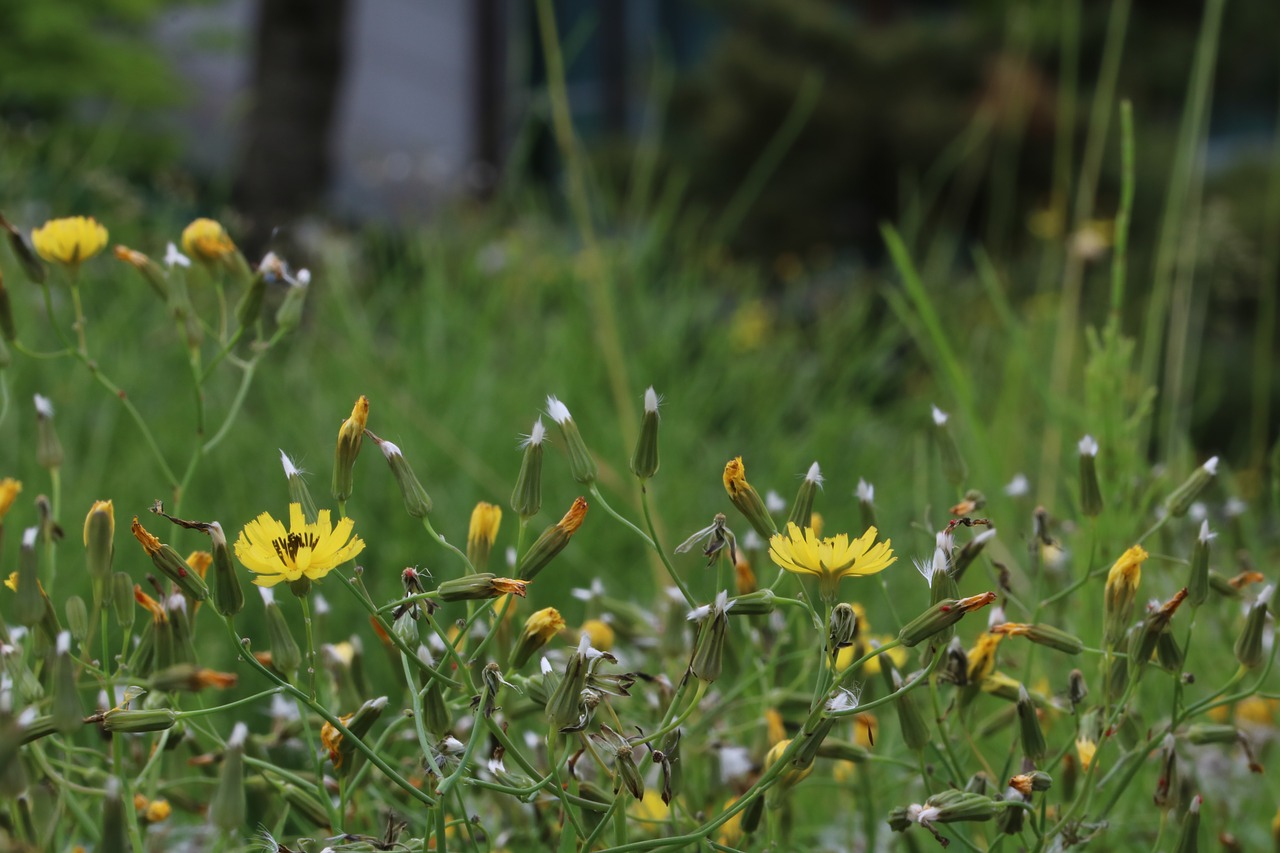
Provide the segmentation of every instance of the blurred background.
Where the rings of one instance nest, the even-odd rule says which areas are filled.
[[[1069,516],[1075,439],[1111,417],[1152,476],[1175,478],[1215,452],[1233,469],[1231,493],[1266,501],[1276,443],[1275,300],[1280,253],[1280,5],[1262,0],[1062,0],[1045,3],[863,0],[561,0],[541,22],[535,4],[510,0],[205,0],[0,0],[0,209],[24,229],[57,215],[94,214],[121,241],[158,257],[194,216],[218,217],[252,260],[271,247],[315,273],[301,336],[265,364],[233,434],[193,485],[191,513],[253,517],[262,476],[283,446],[324,485],[335,428],[361,392],[375,401],[371,428],[402,445],[443,492],[441,529],[458,540],[475,499],[503,502],[518,465],[515,443],[553,392],[567,401],[604,466],[607,485],[629,491],[625,466],[641,393],[650,382],[668,396],[667,465],[701,489],[668,494],[675,527],[696,530],[723,500],[718,472],[738,452],[784,497],[813,458],[840,469],[831,510],[853,513],[856,479],[897,482],[903,520],[958,498],[930,466],[929,405],[957,412],[975,486],[994,497],[1020,472],[1030,474],[1034,498]],[[85,267],[87,308],[102,329],[127,329],[150,359],[112,366],[177,455],[190,439],[184,393],[165,392],[185,366],[162,315],[122,265],[104,257]],[[11,389],[25,415],[4,425],[12,448],[31,440],[25,400],[38,389],[77,413],[85,463],[68,502],[123,488],[143,507],[159,490],[143,458],[125,483],[111,474],[136,439],[85,376],[29,361]],[[1131,361],[1101,360],[1095,331],[1108,321],[1121,169],[1120,101],[1132,101],[1135,190],[1118,327],[1133,339]],[[27,329],[40,336],[41,309],[6,252],[0,259]],[[395,512],[396,493],[381,472],[373,507]],[[1112,377],[1113,398],[1086,388],[1088,375]],[[566,508],[576,491],[567,483],[546,502]],[[231,383],[208,391],[211,408],[234,395]],[[936,519],[919,526],[926,549]]]

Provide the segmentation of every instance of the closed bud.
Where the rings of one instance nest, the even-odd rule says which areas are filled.
[[[264,600],[267,630],[271,651],[271,662],[273,667],[280,672],[290,675],[298,670],[302,662],[301,652],[290,630],[283,614],[270,589],[259,588]]]
[[[644,396],[644,411],[640,433],[630,463],[630,470],[641,480],[651,479],[657,472],[660,466],[658,443],[658,435],[659,417],[658,410],[661,399],[652,387],[649,387]]]
[[[1199,853],[1198,840],[1200,824],[1200,812],[1203,798],[1197,793],[1192,799],[1182,820],[1177,844],[1173,853]]]
[[[1160,769],[1153,800],[1154,804],[1163,811],[1172,806],[1178,790],[1178,770],[1177,763],[1176,742],[1173,734],[1167,734],[1163,741],[1160,759]]]
[[[101,582],[110,576],[112,565],[114,547],[113,542],[115,529],[113,504],[110,500],[94,502],[86,517],[84,528],[84,542],[86,549],[86,567],[89,574],[96,582]]]
[[[16,327],[9,294],[4,286],[2,273],[0,276],[0,347],[4,341],[14,341],[16,337]]]
[[[66,630],[58,634],[56,642],[56,656],[54,661],[52,706],[51,715],[55,730],[63,734],[72,734],[83,724],[83,706],[77,689],[74,664],[70,652],[71,635]]]
[[[863,527],[878,527],[874,503],[874,485],[860,478],[855,491],[855,495],[858,501]]]
[[[977,610],[995,601],[997,597],[994,592],[988,592],[962,599],[946,599],[934,605],[902,628],[898,636],[904,646],[911,647],[952,627],[967,613]]]
[[[1020,688],[1019,697],[1016,704],[1022,748],[1025,756],[1034,762],[1038,763],[1044,759],[1047,747],[1034,702],[1024,686]]]
[[[1247,669],[1252,669],[1261,665],[1264,659],[1264,636],[1268,630],[1267,620],[1269,600],[1274,588],[1268,585],[1260,593],[1247,614],[1244,628],[1238,638],[1234,648],[1235,655],[1240,664]]]
[[[567,407],[554,396],[547,396],[547,413],[558,426],[565,444],[566,452],[568,456],[571,474],[576,481],[588,486],[596,480],[598,472],[597,467]]]
[[[584,498],[578,496],[560,521],[546,528],[525,554],[518,565],[516,573],[522,580],[531,580],[565,548],[584,520],[588,507]]]
[[[102,724],[105,731],[112,732],[136,734],[163,731],[174,727],[178,720],[176,712],[168,708],[162,708],[133,710],[117,708],[107,711],[103,716]]]
[[[369,400],[362,394],[355,403],[351,415],[341,425],[335,449],[335,458],[332,485],[332,497],[340,503],[345,503],[351,496],[353,489],[353,476],[354,466],[363,442],[363,438],[369,415]]]
[[[1135,545],[1122,554],[1109,570],[1104,591],[1104,637],[1108,645],[1116,645],[1127,630],[1131,622],[1141,576],[1141,567],[1149,555],[1140,545]]]
[[[1086,435],[1079,443],[1080,494],[1081,510],[1082,514],[1091,518],[1098,516],[1104,507],[1097,475],[1096,464],[1098,444],[1092,436]]]
[[[297,503],[301,506],[305,520],[309,523],[314,523],[318,516],[318,511],[301,470],[296,466],[283,450],[280,450],[281,461],[286,477],[290,503]]]
[[[36,625],[44,618],[46,610],[43,591],[38,579],[38,558],[36,547],[39,536],[39,527],[29,527],[24,530],[19,556],[17,586],[15,599],[15,615],[19,624],[28,627]]]
[[[228,689],[235,686],[238,680],[236,674],[220,672],[189,663],[180,663],[152,674],[151,684],[157,691],[170,692],[182,691],[198,692],[207,688]]]
[[[1185,736],[1188,741],[1194,745],[1217,744],[1233,744],[1240,740],[1241,734],[1235,726],[1222,724],[1192,724],[1187,728]]]
[[[209,817],[214,826],[226,833],[237,833],[244,828],[246,816],[246,805],[244,775],[244,750],[249,731],[243,722],[237,722],[227,741],[217,787],[209,806]]]
[[[126,572],[116,572],[112,575],[110,591],[112,607],[119,625],[126,630],[130,629],[134,623],[135,609],[134,584],[131,577]]]
[[[135,515],[131,528],[133,534],[151,560],[154,566],[180,589],[183,594],[194,601],[203,601],[208,595],[208,589],[204,581],[172,547],[159,541],[156,537],[144,529]]]
[[[1022,636],[1034,643],[1045,646],[1070,655],[1079,654],[1083,648],[1083,642],[1079,638],[1051,625],[1042,624],[1010,623],[1005,622],[994,626],[990,629],[990,633],[1011,636]]]
[[[911,692],[898,693],[894,700],[900,727],[904,742],[909,749],[916,751],[923,749],[929,742],[930,736],[928,725],[920,711],[917,703]],[[901,690],[903,686],[902,678],[892,667],[882,664],[882,668],[889,670],[894,692]]]
[[[244,608],[244,596],[238,574],[234,568],[225,534],[219,522],[210,523],[207,531],[211,539],[213,580],[212,585],[212,598],[215,609],[224,617],[233,617]]]
[[[557,609],[549,607],[533,613],[526,621],[520,637],[511,656],[511,666],[515,669],[521,668],[535,652],[544,647],[552,638],[566,627],[565,621]]]
[[[467,540],[467,556],[473,568],[478,571],[484,571],[489,562],[492,548],[496,540],[502,516],[501,510],[498,506],[482,501],[475,506],[471,515]]]
[[[310,793],[291,783],[285,782],[280,789],[285,800],[293,810],[311,825],[322,828],[330,828],[330,818],[323,804]]]
[[[829,619],[827,651],[829,655],[835,655],[839,649],[853,645],[857,635],[858,623],[857,616],[851,604],[840,602],[833,608]]]
[[[806,527],[815,526],[813,522],[813,508],[817,491],[821,488],[823,478],[818,464],[815,460],[811,465],[799,489],[788,518],[788,523],[794,523],[802,530]]]
[[[949,424],[949,414],[942,412],[936,405],[932,407],[932,418],[934,426],[934,437],[938,447],[943,474],[949,484],[958,489],[963,486],[967,477],[967,466]]]
[[[1172,617],[1181,603],[1188,595],[1187,589],[1183,588],[1171,599],[1147,615],[1137,633],[1136,641],[1131,644],[1133,651],[1130,656],[1130,670],[1133,678],[1139,678],[1153,655],[1156,651],[1160,635],[1168,632]]]
[[[425,517],[433,508],[432,500],[422,485],[399,447],[392,443],[378,438],[371,433],[367,434],[376,443],[386,459],[401,492],[406,511],[411,517],[420,519]]]
[[[1217,535],[1209,531],[1208,520],[1203,520],[1201,526],[1200,533],[1193,547],[1187,586],[1188,602],[1193,608],[1197,608],[1207,600],[1210,588],[1209,573],[1210,541]]]
[[[540,417],[535,422],[530,433],[522,442],[523,453],[521,465],[511,499],[512,510],[521,518],[527,520],[539,512],[541,504],[541,476],[543,452],[542,446],[545,434],[545,430]]]
[[[1173,517],[1180,517],[1186,514],[1191,505],[1200,494],[1216,476],[1219,460],[1215,455],[1194,471],[1176,490],[1167,497],[1165,504],[1166,511]]]
[[[758,492],[750,485],[745,476],[745,467],[740,456],[729,461],[724,468],[723,481],[727,493],[731,501],[758,534],[767,541],[777,534],[776,525]],[[811,523],[806,518],[805,526]]]
[[[961,580],[967,570],[977,558],[984,551],[986,544],[996,536],[997,532],[995,528],[989,528],[975,536],[964,545],[955,556],[954,565],[951,574],[957,584]]]
[[[29,281],[34,284],[44,284],[47,279],[47,269],[38,257],[30,244],[17,228],[0,215],[0,227],[7,232],[11,248]]]
[[[590,670],[591,661],[602,653],[591,648],[588,637],[584,634],[576,651],[570,655],[563,677],[558,681],[547,702],[546,714],[553,728],[559,732],[578,724],[582,715],[580,709],[580,695],[585,687]]]
[[[145,254],[122,245],[117,245],[114,249],[114,254],[117,259],[133,267],[144,281],[156,294],[162,302],[169,303],[169,287],[167,278],[161,267]]]
[[[37,463],[43,468],[51,471],[61,467],[64,457],[63,450],[54,425],[54,409],[51,400],[37,393],[33,398],[37,416],[36,455]]]
[[[333,725],[327,722],[322,726],[321,741],[328,749],[333,766],[344,775],[348,775],[355,769],[353,760],[356,750],[355,743]],[[381,716],[388,702],[387,697],[383,696],[365,702],[352,714],[339,718],[354,738],[363,740]]]
[[[775,601],[777,597],[773,590],[765,587],[746,594],[739,595],[731,600],[732,608],[729,612],[734,616],[743,616],[766,615],[772,613],[776,608]]]
[[[439,736],[445,735],[450,729],[452,725],[452,718],[444,699],[443,690],[439,679],[431,677],[423,692],[423,718],[427,730]],[[426,646],[418,645],[417,655],[427,666],[434,667],[435,662]]]
[[[1073,707],[1077,706],[1082,703],[1088,694],[1088,688],[1083,673],[1078,669],[1073,669],[1069,675],[1068,682],[1068,697]]]
[[[107,779],[105,790],[106,794],[103,803],[101,844],[98,849],[101,853],[129,853],[134,849],[129,838],[124,804],[122,800],[120,783],[118,777],[112,776]]]
[[[700,623],[694,651],[689,667],[690,673],[696,678],[709,684],[714,682],[721,674],[725,638],[727,631],[727,612],[734,606],[729,602],[726,591],[720,591],[713,605],[705,605],[696,609],[689,614],[689,619]]]
[[[526,596],[527,582],[509,578],[502,578],[486,572],[461,577],[442,582],[436,590],[440,600],[447,602],[470,600],[486,600],[509,594],[514,594],[522,598]]]
[[[83,599],[76,594],[68,598],[65,605],[65,609],[68,627],[72,636],[78,643],[83,645],[87,636],[89,628],[89,622],[88,609]]]
[[[1164,630],[1158,635],[1155,649],[1156,659],[1159,666],[1169,672],[1180,672],[1186,658],[1171,630]]]
[[[309,275],[305,281],[300,276],[292,281],[287,282],[285,295],[276,312],[275,319],[278,332],[287,333],[295,329],[300,323],[306,298],[309,292]]]

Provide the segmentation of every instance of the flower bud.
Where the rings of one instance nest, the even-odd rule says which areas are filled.
[[[395,479],[400,489],[406,510],[411,517],[420,519],[425,517],[433,508],[432,500],[421,484],[399,447],[392,443],[378,438],[371,433],[368,433],[378,446],[389,464]]]
[[[369,400],[363,395],[357,399],[349,418],[344,421],[340,429],[335,451],[335,459],[331,491],[335,502],[344,503],[351,497],[353,489],[353,469],[362,444],[369,413]]]
[[[1177,845],[1174,849],[1174,853],[1199,853],[1198,838],[1200,826],[1200,813],[1202,801],[1202,797],[1198,794],[1192,798],[1181,824]]]
[[[280,450],[281,461],[286,477],[290,503],[298,503],[302,508],[304,517],[307,523],[313,523],[317,520],[318,514],[317,508],[302,473],[284,451]]]
[[[113,505],[110,500],[94,502],[86,517],[84,528],[84,542],[86,549],[86,567],[89,574],[95,581],[101,582],[110,576],[114,549],[113,540],[115,527]]]
[[[578,648],[569,658],[563,677],[559,681],[547,702],[546,714],[554,730],[561,731],[579,724],[582,716],[580,709],[580,695],[586,686],[592,660],[602,654],[590,647],[589,640],[585,634],[580,641]]]
[[[0,215],[0,228],[7,231],[11,248],[29,281],[34,284],[44,284],[47,279],[47,269],[37,256],[30,244],[17,228]]]
[[[930,739],[930,734],[928,726],[913,695],[909,692],[898,693],[894,700],[904,744],[913,751],[919,751],[927,745]],[[882,671],[888,671],[893,691],[898,692],[904,685],[901,677],[892,666],[882,663]]]
[[[1159,638],[1162,634],[1167,633],[1172,617],[1182,602],[1188,595],[1187,589],[1183,588],[1172,598],[1147,616],[1138,631],[1136,641],[1132,645],[1133,651],[1130,657],[1130,670],[1134,678],[1139,678],[1156,650]]]
[[[211,539],[213,576],[212,591],[213,604],[218,613],[225,617],[234,617],[244,608],[244,596],[238,575],[232,562],[227,541],[220,523],[215,521],[210,524],[207,531]]]
[[[79,595],[72,595],[67,600],[65,606],[68,627],[72,636],[79,644],[83,645],[87,636],[89,628],[88,610],[84,600]]]
[[[74,666],[70,653],[71,634],[63,630],[57,635],[53,677],[53,690],[51,714],[54,729],[63,734],[72,734],[83,724],[83,708],[76,683]]]
[[[133,250],[123,245],[117,245],[114,249],[114,254],[117,259],[132,266],[163,302],[168,303],[169,299],[169,285],[166,275],[159,265],[144,253]]]
[[[589,506],[584,498],[578,496],[560,521],[546,528],[525,554],[517,567],[516,574],[520,579],[531,580],[561,551],[566,547],[570,539],[581,525]]]
[[[133,849],[128,833],[125,811],[121,795],[119,778],[112,776],[107,779],[105,790],[106,794],[103,804],[101,845],[97,849],[103,853],[127,853]]]
[[[1196,723],[1188,726],[1185,736],[1189,742],[1195,745],[1218,744],[1233,744],[1239,741],[1241,737],[1240,730],[1233,725]]]
[[[0,276],[0,347],[4,341],[14,341],[16,337],[16,328],[10,298],[7,290],[4,286],[2,273]]]
[[[1209,573],[1210,541],[1217,535],[1210,532],[1207,519],[1202,522],[1199,535],[1193,547],[1187,586],[1189,604],[1196,609],[1207,600],[1210,588]]]
[[[1032,761],[1038,763],[1043,760],[1047,749],[1045,739],[1040,725],[1036,708],[1024,685],[1019,692],[1019,697],[1016,704],[1022,748],[1025,756]]]
[[[874,504],[874,485],[860,478],[855,491],[855,495],[858,500],[863,527],[877,527],[876,516]]]
[[[840,602],[833,608],[829,620],[827,649],[828,655],[835,655],[839,649],[853,645],[857,635],[858,625],[857,615],[851,604]]]
[[[227,741],[217,787],[209,806],[209,817],[214,826],[226,833],[238,833],[245,826],[246,808],[244,777],[244,748],[248,733],[247,725],[238,721]]]
[[[135,734],[163,731],[174,727],[178,719],[176,712],[168,708],[161,708],[134,710],[115,708],[103,714],[102,725],[105,731]]]
[[[1138,544],[1127,550],[1113,565],[1109,571],[1105,585],[1104,612],[1104,635],[1107,645],[1116,645],[1130,625],[1141,577],[1141,566],[1148,556],[1147,552]]]
[[[484,571],[489,562],[491,551],[499,530],[502,514],[501,510],[498,506],[482,501],[475,506],[471,515],[467,541],[467,556],[473,568],[478,571]]]
[[[127,631],[133,626],[135,611],[134,584],[132,579],[126,572],[115,572],[111,578],[111,602],[118,624]]]
[[[1251,670],[1261,665],[1264,659],[1264,636],[1268,629],[1267,623],[1268,605],[1273,590],[1272,586],[1267,586],[1260,593],[1247,614],[1244,628],[1238,638],[1234,648],[1235,655],[1241,666]]]
[[[522,442],[523,452],[521,465],[511,499],[511,506],[518,516],[526,520],[539,512],[541,504],[541,477],[543,450],[542,446],[545,432],[540,416],[535,422],[528,437]]]
[[[567,407],[554,396],[547,396],[547,412],[560,429],[569,460],[571,474],[577,482],[588,485],[596,480],[598,473],[597,467],[581,436],[580,432]]]
[[[1068,687],[1067,696],[1073,707],[1077,706],[1082,703],[1088,694],[1088,688],[1083,673],[1078,669],[1073,669],[1070,673],[1068,679]]]
[[[1165,630],[1158,635],[1155,652],[1158,665],[1167,671],[1176,673],[1181,671],[1185,660],[1184,650],[1180,648],[1171,630]]]
[[[729,461],[724,468],[723,481],[727,493],[732,503],[748,521],[757,534],[767,541],[777,534],[776,524],[770,515],[761,497],[745,478],[745,467],[740,456]],[[801,529],[811,523],[806,519]]]
[[[954,566],[951,572],[951,576],[957,584],[970,566],[984,550],[987,543],[996,536],[997,532],[995,528],[991,527],[975,536],[962,547],[956,555],[954,561]]]
[[[356,750],[355,742],[350,740],[332,724],[326,722],[322,728],[321,737],[322,742],[328,749],[334,768],[345,775],[349,774],[355,769],[353,760]],[[354,738],[363,739],[381,716],[388,702],[387,696],[383,696],[364,702],[354,713],[339,718]]]
[[[526,596],[527,582],[509,578],[502,578],[486,572],[461,577],[442,582],[436,590],[441,600],[447,602],[470,600],[486,600],[509,594],[514,594],[522,598]]]
[[[660,466],[658,443],[658,435],[659,417],[658,410],[661,399],[652,386],[646,390],[644,397],[644,411],[640,433],[630,463],[630,470],[642,481],[652,478],[657,472]]]
[[[1079,654],[1083,649],[1083,642],[1077,637],[1051,625],[1043,624],[1009,623],[1005,622],[989,628],[991,633],[1009,636],[1023,636],[1032,642],[1072,655]]]
[[[739,595],[731,600],[732,608],[730,612],[733,616],[745,616],[766,615],[772,613],[776,608],[775,601],[777,597],[772,589],[765,587],[746,594]]]
[[[288,333],[295,329],[300,323],[306,298],[309,292],[309,275],[306,281],[296,277],[293,281],[287,281],[285,295],[276,312],[275,319],[278,333]]]
[[[717,594],[715,603],[697,608],[689,614],[689,620],[700,623],[694,651],[688,670],[694,677],[707,683],[713,683],[721,673],[725,637],[727,632],[727,613],[734,605],[728,601],[727,592],[723,591]]]
[[[1199,467],[1166,499],[1165,508],[1172,517],[1179,517],[1185,515],[1193,502],[1215,477],[1219,463],[1218,456],[1213,456]]]
[[[131,528],[133,534],[158,570],[172,581],[186,596],[194,601],[203,601],[208,595],[208,589],[204,581],[171,546],[162,543],[153,535],[144,529],[135,515]]]
[[[949,484],[958,489],[963,487],[968,474],[966,465],[957,442],[949,426],[949,415],[941,411],[935,404],[932,408],[932,417],[934,425],[934,436],[938,446],[943,474]]]
[[[272,666],[281,673],[290,675],[298,670],[302,662],[301,652],[276,601],[271,590],[267,588],[258,588],[264,599],[268,637],[270,644]]]
[[[1172,734],[1167,734],[1163,740],[1160,758],[1160,770],[1153,799],[1154,804],[1163,811],[1171,807],[1177,794],[1178,786],[1178,775],[1176,745],[1176,740]]]
[[[653,761],[661,766],[661,795],[664,803],[668,805],[683,789],[683,765],[680,747],[681,737],[681,729],[678,727],[667,733],[662,742],[660,750],[654,754]]]
[[[997,596],[994,592],[988,592],[962,599],[946,599],[934,605],[902,628],[898,636],[904,646],[911,647],[952,627],[967,613],[980,609],[995,601]]]
[[[1103,508],[1103,501],[1097,476],[1096,461],[1098,450],[1097,440],[1087,434],[1079,443],[1080,497],[1081,513],[1087,517],[1093,518],[1099,515]]]
[[[787,521],[794,523],[801,529],[813,525],[813,508],[817,491],[821,488],[823,478],[818,464],[815,460],[811,465],[803,479]]]
[[[511,656],[511,668],[516,669],[523,667],[533,653],[545,646],[552,638],[566,627],[565,621],[559,612],[552,606],[533,613],[526,621],[521,635]]]
[[[37,462],[41,467],[51,471],[60,467],[64,458],[64,453],[53,422],[54,410],[51,400],[37,393],[34,397],[34,403],[37,415],[37,432],[36,455]]]

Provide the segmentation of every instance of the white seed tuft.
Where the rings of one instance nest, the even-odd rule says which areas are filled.
[[[571,420],[571,415],[566,405],[552,395],[547,397],[546,402],[548,416],[552,418],[557,424],[562,425]]]
[[[1085,435],[1078,443],[1079,455],[1086,456],[1096,457],[1098,453],[1099,447],[1097,441],[1090,435]]]
[[[175,243],[169,242],[166,249],[166,253],[163,260],[165,265],[170,268],[177,266],[186,268],[191,266],[191,260],[179,250]]]
[[[932,415],[932,419],[936,426],[940,427],[945,426],[949,418],[948,414],[944,412],[935,405],[931,405]]]
[[[809,468],[805,477],[806,481],[814,483],[820,487],[824,481],[818,462],[814,461]]]
[[[860,502],[870,503],[874,503],[874,485],[860,478],[855,491],[855,495]]]
[[[42,418],[52,418],[54,415],[54,407],[50,399],[38,393],[34,395],[34,405],[38,415]]]
[[[656,414],[662,399],[651,385],[646,391],[644,397],[644,409],[646,413],[652,414]]]
[[[1204,471],[1211,476],[1216,476],[1219,463],[1219,456],[1214,456],[1205,462],[1203,466]]]

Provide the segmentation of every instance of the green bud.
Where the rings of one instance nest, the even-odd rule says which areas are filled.
[[[372,700],[365,701],[344,725],[354,738],[362,740],[369,733],[384,711],[389,699],[385,695]],[[345,775],[349,775],[357,766],[355,741],[340,733],[337,742],[337,750],[339,757],[335,762],[335,768]]]
[[[850,604],[841,601],[833,608],[830,616],[828,630],[827,649],[828,655],[836,655],[840,649],[853,645],[857,635],[858,628],[856,612]]]
[[[597,467],[567,407],[554,396],[549,396],[546,401],[548,414],[559,427],[568,457],[571,474],[574,480],[588,486],[596,480],[598,473]]]
[[[800,486],[788,518],[788,523],[795,523],[801,530],[812,525],[813,508],[817,492],[823,481],[818,463],[814,461],[810,467]]]
[[[1191,801],[1181,823],[1178,841],[1174,849],[1175,853],[1199,853],[1198,839],[1200,826],[1200,811],[1203,798],[1197,794]]]
[[[1267,586],[1260,593],[1246,616],[1245,626],[1238,638],[1234,648],[1235,655],[1240,664],[1247,669],[1253,669],[1262,664],[1265,658],[1263,647],[1264,635],[1268,629],[1267,623],[1268,603],[1273,591],[1273,586]]]
[[[54,425],[54,409],[51,400],[37,393],[34,397],[37,419],[37,429],[36,456],[37,462],[41,467],[51,471],[60,467],[64,459],[64,453]]]
[[[827,737],[817,749],[817,756],[833,760],[846,761],[854,763],[860,763],[869,759],[871,754],[869,750],[853,742]]]
[[[700,623],[694,652],[689,667],[690,673],[696,678],[707,683],[713,683],[719,676],[721,672],[725,639],[727,631],[727,611],[731,606],[728,601],[726,592],[722,591],[717,594],[715,604],[702,606],[690,614],[690,618]]]
[[[76,594],[67,599],[65,606],[68,627],[72,636],[79,644],[83,644],[88,633],[89,627],[88,609],[83,599]]]
[[[370,438],[375,441],[388,463],[401,492],[406,511],[411,517],[419,519],[426,517],[433,507],[432,500],[421,484],[399,447],[389,441],[381,440],[369,433]]]
[[[1096,468],[1096,459],[1098,451],[1098,444],[1092,436],[1086,435],[1079,443],[1080,495],[1081,514],[1091,518],[1098,516],[1104,508]]]
[[[541,504],[541,476],[543,452],[542,443],[546,432],[540,418],[534,424],[528,437],[524,443],[521,465],[511,499],[512,509],[523,519],[531,518],[539,512]]]
[[[991,633],[1025,637],[1032,642],[1071,655],[1079,654],[1083,649],[1083,642],[1077,637],[1051,625],[1039,623],[1030,624],[1022,623],[1004,623],[991,627]]]
[[[910,691],[896,695],[894,700],[903,740],[909,749],[916,751],[923,749],[929,742],[930,736],[928,725],[920,711],[917,703]],[[901,690],[903,682],[896,670],[887,661],[882,663],[882,670],[889,671],[893,691]]]
[[[301,652],[289,628],[285,618],[270,589],[260,587],[265,606],[267,629],[270,645],[273,667],[278,671],[290,675],[298,670],[302,662]]]
[[[1047,749],[1045,739],[1039,721],[1035,705],[1023,685],[1019,692],[1019,697],[1016,705],[1022,746],[1024,755],[1032,761],[1038,763],[1043,760]]]
[[[664,738],[659,752],[655,752],[653,759],[661,768],[662,797],[665,804],[670,805],[671,801],[683,790],[683,765],[680,748],[681,736],[681,729],[677,727],[668,733]]]
[[[904,646],[911,647],[952,627],[967,613],[977,610],[995,601],[997,596],[994,592],[988,592],[962,599],[947,599],[935,604],[902,628],[898,637]]]
[[[30,627],[39,623],[45,614],[45,603],[38,577],[38,558],[36,546],[39,535],[39,528],[34,526],[24,529],[19,557],[15,610],[15,617],[20,625]]]
[[[767,541],[778,532],[774,521],[758,492],[750,485],[745,476],[745,467],[740,456],[735,458],[726,463],[722,477],[726,491],[731,501],[761,538]],[[804,526],[809,526],[810,522],[806,521]]]
[[[211,822],[225,833],[236,833],[241,831],[245,825],[246,813],[244,774],[244,749],[248,734],[247,726],[242,722],[237,722],[228,741],[220,772],[218,784],[209,806],[209,815]]]
[[[92,506],[86,517],[84,529],[84,541],[86,549],[86,570],[95,583],[104,581],[110,577],[114,551],[113,541],[115,529],[113,505],[111,501],[97,501]]]
[[[1186,587],[1188,591],[1188,603],[1193,607],[1197,608],[1207,600],[1210,588],[1209,571],[1210,543],[1216,534],[1210,532],[1207,519],[1202,523],[1199,535],[1194,545],[1190,565],[1190,570]]]
[[[350,498],[353,491],[353,476],[354,466],[363,442],[363,438],[369,415],[369,400],[363,395],[357,399],[350,416],[341,426],[335,449],[335,459],[331,492],[334,500],[343,503]]]
[[[107,780],[102,819],[102,838],[99,853],[133,853],[133,847],[129,839],[124,803],[122,801],[120,780],[113,775]]]
[[[306,298],[309,291],[308,283],[296,280],[287,284],[286,293],[275,315],[277,330],[282,333],[287,333],[295,329],[300,323]]]
[[[1193,724],[1188,727],[1185,736],[1189,742],[1196,745],[1215,744],[1233,744],[1240,740],[1240,731],[1234,726],[1222,724]]]
[[[16,329],[12,307],[8,292],[3,283],[3,276],[0,274],[0,345],[3,345],[3,341],[14,341],[16,337]]]
[[[731,600],[731,608],[728,612],[733,616],[743,616],[766,615],[772,613],[776,608],[775,601],[777,597],[773,590],[766,587],[744,595],[737,596]]]
[[[959,446],[949,426],[949,415],[934,406],[931,411],[934,425],[934,436],[938,446],[943,473],[949,484],[958,489],[963,486],[967,477],[967,466],[960,451]]]
[[[1179,778],[1176,745],[1176,740],[1172,734],[1167,734],[1163,741],[1160,760],[1160,768],[1153,800],[1154,804],[1163,811],[1167,810],[1173,806],[1177,795]]]
[[[169,290],[168,277],[158,264],[144,253],[133,250],[123,246],[117,246],[115,250],[115,257],[135,268],[144,281],[164,303],[169,303]]]
[[[281,789],[285,800],[297,814],[314,826],[322,828],[330,828],[330,818],[323,804],[309,793],[291,783],[285,782]]]
[[[171,546],[160,542],[157,537],[144,529],[135,515],[131,528],[133,534],[158,570],[175,584],[185,596],[195,601],[203,601],[208,595],[208,589],[204,581]]]
[[[427,730],[438,736],[442,736],[448,732],[452,725],[452,718],[444,700],[443,690],[439,679],[427,676],[428,682],[420,691],[423,698],[423,718]],[[434,667],[435,663],[428,648],[419,644],[417,651],[418,658],[429,666]]]
[[[55,730],[63,734],[70,734],[82,727],[84,714],[83,707],[76,683],[74,666],[70,653],[71,634],[64,631],[58,634],[56,644],[56,657],[54,662],[53,687],[51,714]]]
[[[589,504],[581,497],[577,497],[564,517],[558,522],[547,527],[525,554],[518,565],[516,573],[520,579],[530,581],[565,548],[584,520]]]
[[[570,656],[563,676],[556,685],[547,702],[546,714],[554,730],[561,731],[578,725],[581,719],[580,702],[580,695],[585,687],[589,673],[593,654],[601,654],[590,648],[589,638],[584,633],[577,650]]]
[[[302,473],[282,449],[281,452],[281,460],[286,478],[290,502],[300,504],[305,518],[308,523],[313,523],[317,520],[318,514],[317,508]]]
[[[236,316],[239,327],[245,329],[256,324],[260,317],[267,287],[266,277],[261,268],[250,280],[247,288],[237,305]]]
[[[109,732],[132,733],[146,733],[162,731],[172,728],[178,720],[176,712],[169,708],[140,709],[139,710],[113,709],[104,714],[102,724],[104,729]]]
[[[234,617],[244,608],[244,596],[239,577],[232,562],[226,537],[219,522],[214,521],[207,528],[211,541],[213,584],[211,590],[213,604],[218,613],[225,617]]]
[[[1218,457],[1214,456],[1199,467],[1166,499],[1165,508],[1172,517],[1179,517],[1185,515],[1193,502],[1215,477],[1219,463]]]
[[[658,411],[660,400],[653,387],[649,387],[644,396],[644,412],[640,433],[630,463],[630,470],[641,480],[651,479],[657,472],[660,466],[658,443],[659,416]]]
[[[44,284],[47,279],[47,270],[29,243],[19,230],[0,215],[0,228],[7,231],[11,248],[29,281],[34,284]]]
[[[984,550],[987,543],[996,536],[996,531],[993,527],[980,533],[964,544],[955,557],[951,575],[957,585],[971,565]]]
[[[112,605],[118,624],[126,630],[132,627],[134,621],[136,604],[134,594],[134,583],[131,577],[125,572],[116,572],[111,577],[111,583],[110,592]]]
[[[498,577],[491,573],[485,572],[461,577],[442,582],[437,588],[437,593],[441,601],[449,602],[473,600],[486,600],[509,594],[525,597],[527,582],[513,579]]]

